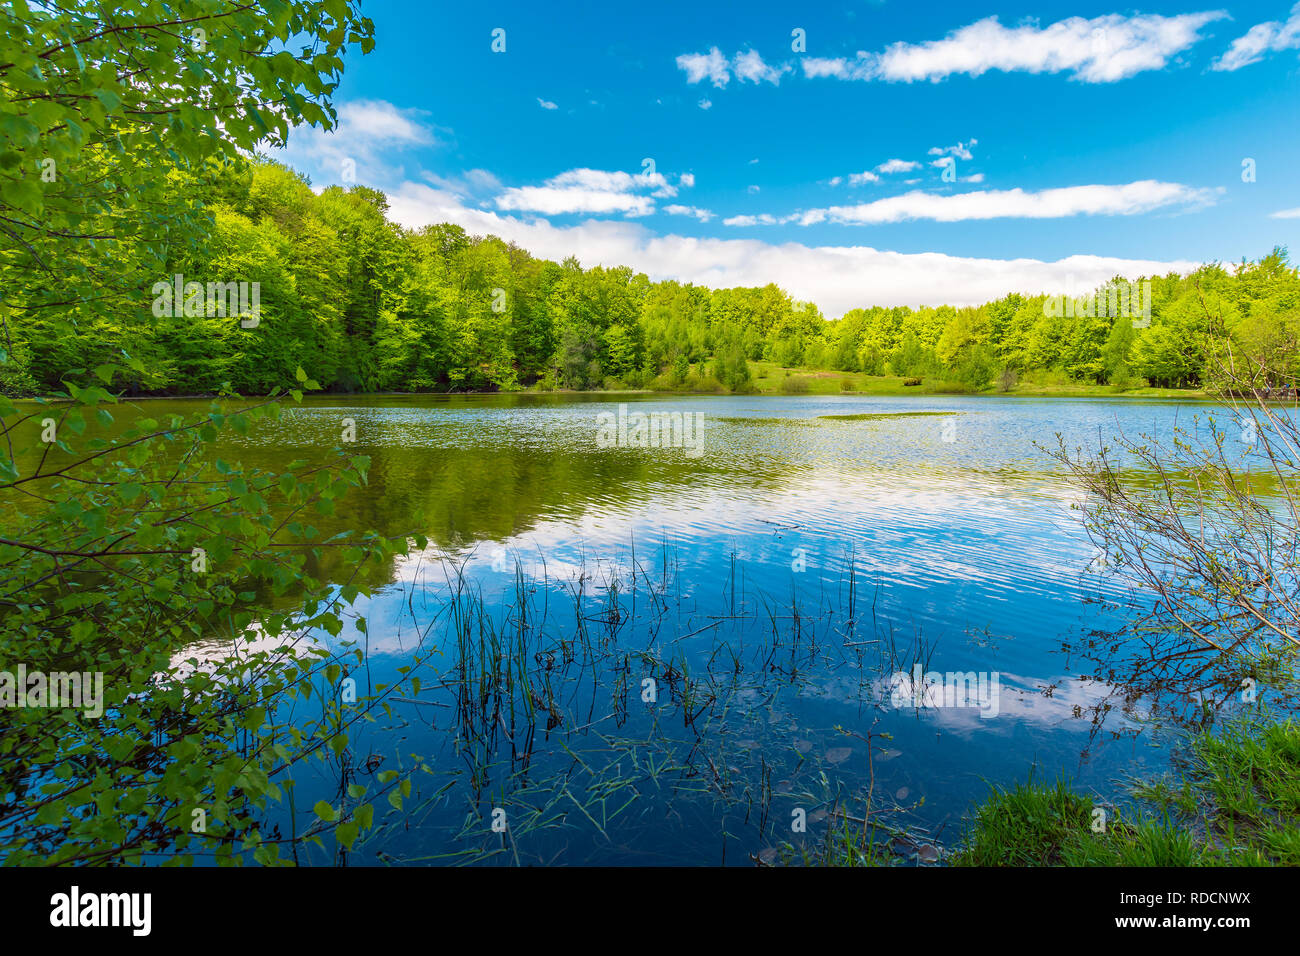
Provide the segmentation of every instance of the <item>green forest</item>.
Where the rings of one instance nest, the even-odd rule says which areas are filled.
[[[0,261],[5,323],[0,388],[14,396],[48,392],[126,357],[131,368],[119,383],[130,394],[264,394],[304,367],[325,390],[351,392],[635,388],[752,391],[752,363],[938,380],[968,391],[1010,386],[1021,376],[1050,373],[1060,381],[1130,387],[1203,388],[1219,332],[1282,378],[1295,371],[1300,282],[1283,249],[1235,266],[1208,265],[1194,274],[1127,278],[1150,281],[1150,319],[1108,316],[1106,286],[1097,292],[1098,308],[1053,309],[1044,294],[1015,293],[978,307],[861,307],[833,320],[777,287],[713,289],[670,281],[655,282],[625,266],[581,268],[575,258],[551,262],[493,236],[472,236],[452,223],[407,230],[389,220],[384,194],[363,186],[314,190],[303,176],[269,159],[227,158],[166,176],[155,202],[193,213],[171,229],[165,218],[153,224],[162,234],[116,236],[111,253],[99,263],[104,292],[92,303],[68,300],[57,283],[31,281],[20,250]],[[185,282],[258,283],[260,313],[254,328],[201,301],[156,315],[154,284],[171,285],[178,274]]]

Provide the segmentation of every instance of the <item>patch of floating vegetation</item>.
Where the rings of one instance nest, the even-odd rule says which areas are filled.
[[[744,417],[719,417],[714,420],[725,423],[743,425],[794,425],[798,426],[811,424],[808,420],[799,418],[774,418]]]
[[[825,420],[848,421],[865,421],[886,420],[906,417],[939,416],[961,414],[960,412],[946,411],[911,411],[907,412],[866,413],[839,415],[823,415],[818,418]]]

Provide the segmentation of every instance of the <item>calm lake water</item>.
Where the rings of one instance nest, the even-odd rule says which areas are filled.
[[[321,397],[253,430],[238,449],[243,462],[273,469],[337,445],[346,418],[355,421],[357,450],[372,457],[369,489],[344,501],[327,532],[351,528],[427,535],[430,544],[386,569],[376,597],[358,603],[369,634],[318,635],[327,647],[349,638],[365,644],[363,683],[390,681],[422,641],[428,651],[419,698],[395,703],[393,720],[367,726],[343,761],[298,780],[295,801],[301,831],[317,799],[335,800],[341,779],[371,782],[375,768],[407,769],[424,760],[401,811],[377,804],[377,830],[348,859],[363,863],[749,864],[822,839],[837,807],[860,818],[868,791],[890,826],[913,835],[894,844],[905,856],[919,842],[950,846],[960,839],[964,814],[996,784],[1062,775],[1106,801],[1122,796],[1122,780],[1164,770],[1173,736],[1144,722],[1141,699],[1125,712],[1080,647],[1122,623],[1120,584],[1102,573],[1074,509],[1079,494],[1038,444],[1093,448],[1120,432],[1165,438],[1210,407],[1146,401],[940,397],[935,398],[587,396]],[[600,429],[623,413],[681,413],[701,423],[697,447],[626,447]],[[926,672],[978,674],[975,697],[920,707],[895,676],[920,662]],[[150,415],[201,407],[196,401],[141,402]],[[332,862],[323,851],[303,862]]]

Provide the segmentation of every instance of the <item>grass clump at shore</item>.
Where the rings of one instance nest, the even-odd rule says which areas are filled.
[[[1049,784],[1030,782],[998,789],[973,812],[965,844],[950,858],[954,866],[1148,866],[1173,867],[1300,865],[1300,723],[1290,720],[1262,725],[1234,722],[1219,733],[1193,739],[1179,779],[1147,781],[1134,786],[1131,819],[1072,790],[1063,780]]]

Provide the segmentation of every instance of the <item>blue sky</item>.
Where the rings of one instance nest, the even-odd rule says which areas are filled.
[[[362,10],[375,21],[377,44],[368,57],[352,50],[336,101],[342,123],[334,134],[295,130],[282,157],[317,185],[361,183],[389,192],[394,217],[408,226],[454,220],[476,234],[496,233],[550,259],[576,254],[585,266],[627,264],[652,276],[719,285],[777,283],[835,316],[859,304],[975,303],[1013,291],[1080,291],[1111,276],[1258,257],[1279,243],[1300,250],[1300,3],[1157,4],[1135,8],[1095,3],[1010,4],[853,2],[829,5],[692,2],[631,5],[560,3],[431,4],[414,0],[365,0]],[[494,30],[504,30],[504,52],[494,51]]]

